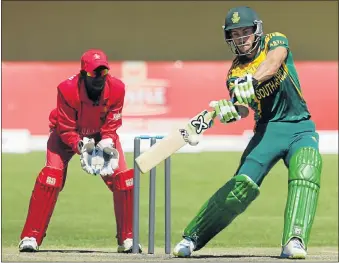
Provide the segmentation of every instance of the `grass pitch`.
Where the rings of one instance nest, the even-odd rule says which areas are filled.
[[[81,170],[78,155],[70,163],[65,188],[60,194],[47,234],[41,249],[52,247],[63,248],[116,248],[115,232],[115,222],[112,204],[112,194],[99,177],[91,176]],[[221,186],[230,179],[237,167],[240,157],[240,153],[229,153],[220,153],[175,154],[172,158],[172,248],[181,238],[182,231],[204,202]],[[279,162],[267,176],[262,185],[260,197],[226,229],[214,238],[205,248],[205,252],[212,248],[279,247],[283,228],[283,217],[287,191],[287,171],[283,163]],[[28,154],[2,154],[2,242],[3,248],[12,248],[18,245],[20,235],[26,216],[30,197],[36,177],[45,162],[45,154],[40,151]],[[323,169],[318,209],[311,234],[310,247],[338,247],[338,155],[323,155]],[[164,168],[163,164],[157,168],[156,230],[155,243],[157,248],[164,247]],[[141,177],[140,224],[140,236],[142,245],[147,246],[148,218],[148,189],[149,177],[147,173]],[[132,154],[127,154],[128,164],[132,166]]]

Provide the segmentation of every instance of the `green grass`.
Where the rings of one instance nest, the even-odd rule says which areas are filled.
[[[66,185],[59,197],[44,243],[44,247],[50,246],[69,247],[115,247],[115,221],[112,206],[112,195],[100,178],[87,175],[81,169],[77,156],[70,163]],[[241,153],[200,153],[198,154],[177,154],[172,157],[172,245],[180,241],[182,232],[186,225],[196,213],[204,201],[209,198],[212,194],[232,176],[237,166]],[[287,171],[283,163],[279,162],[271,171],[265,179],[261,188],[261,194],[255,202],[226,229],[209,243],[207,247],[271,247],[280,245],[283,225],[283,216],[287,190]],[[26,217],[29,200],[36,176],[46,161],[44,153],[31,153],[22,155],[8,154],[2,154],[2,237],[3,247],[16,246]],[[338,212],[338,155],[324,155],[323,165],[322,182],[318,208],[309,246],[338,246],[337,234],[338,230],[337,218]],[[156,247],[164,247],[164,187],[163,164],[158,169],[157,179],[156,220]],[[143,175],[141,181],[140,236],[142,244],[147,245],[148,217],[148,175]],[[127,154],[128,163],[132,165],[132,154]]]

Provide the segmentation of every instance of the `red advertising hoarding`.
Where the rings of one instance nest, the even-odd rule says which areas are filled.
[[[127,126],[126,131],[139,128],[149,122],[158,123],[180,119],[189,119],[205,108],[207,109],[210,101],[228,97],[228,93],[225,87],[225,76],[232,62],[111,62],[111,74],[123,80],[126,84],[126,95],[123,119]],[[48,135],[48,117],[50,110],[56,106],[56,87],[62,81],[75,74],[79,71],[79,62],[2,62],[2,129],[28,129],[32,135]],[[318,130],[338,130],[338,62],[297,62],[296,65],[302,87],[302,91]],[[242,134],[244,130],[251,130],[253,126],[253,116],[251,112],[250,118],[225,126],[218,124],[212,129],[208,130],[206,134],[212,135],[227,134]]]

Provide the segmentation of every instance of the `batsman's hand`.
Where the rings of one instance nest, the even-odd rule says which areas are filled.
[[[258,81],[257,80],[253,78],[251,74],[248,74],[243,77],[235,79],[234,83],[233,94],[233,95],[239,103],[244,104],[250,104],[255,98],[255,94],[254,90],[257,86],[258,85]]]
[[[209,105],[210,107],[214,108],[215,111],[221,123],[225,124],[230,122],[239,120],[242,118],[241,117],[237,111],[232,101],[226,100],[220,100],[218,101],[211,101]]]
[[[94,171],[92,167],[92,157],[95,156],[95,143],[94,139],[90,139],[86,137],[84,137],[83,140],[79,141],[78,145],[78,149],[80,153],[80,160],[81,166],[84,171],[89,174],[94,174]]]
[[[104,162],[102,168],[97,172],[102,176],[106,176],[114,174],[114,170],[116,170],[119,166],[119,152],[115,149],[113,141],[111,138],[101,140],[97,145],[96,148],[97,155],[104,157],[103,158]]]

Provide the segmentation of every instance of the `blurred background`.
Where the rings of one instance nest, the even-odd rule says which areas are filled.
[[[108,55],[111,65],[111,74],[126,82],[126,96],[122,127],[119,132],[124,150],[131,153],[133,137],[140,134],[166,134],[173,125],[180,125],[207,107],[210,100],[217,100],[228,96],[224,83],[233,56],[224,40],[222,28],[227,11],[234,6],[246,5],[255,9],[263,22],[264,33],[280,32],[286,35],[295,60],[303,92],[320,136],[320,151],[328,156],[324,170],[333,176],[327,183],[331,188],[322,200],[323,221],[317,227],[318,238],[313,239],[316,245],[336,245],[337,205],[336,199],[337,183],[338,125],[338,2],[332,1],[147,1],[2,1],[2,142],[4,175],[3,188],[12,190],[4,193],[6,214],[5,223],[5,245],[15,245],[24,220],[30,193],[35,178],[44,163],[44,154],[48,133],[48,114],[56,105],[56,88],[59,83],[78,72],[82,53],[91,48],[100,48]],[[173,177],[183,173],[190,179],[189,174],[208,173],[218,173],[219,162],[213,163],[217,155],[209,152],[224,152],[220,160],[231,170],[228,176],[235,170],[241,154],[252,134],[253,122],[251,113],[250,118],[225,126],[218,124],[207,132],[202,142],[195,148],[186,146],[180,151],[198,153],[183,157],[174,157]],[[189,200],[192,211],[185,213],[180,210],[188,206],[172,201],[176,211],[177,236],[203,200],[192,201],[199,190],[202,198],[207,198],[226,178],[213,182],[212,190],[208,191],[202,174],[193,192],[181,197]],[[260,224],[276,238],[272,244],[267,238],[257,239],[266,246],[279,244],[280,229],[274,225],[280,223],[284,200],[272,205],[280,209],[268,221],[252,219],[253,231]],[[201,158],[200,152],[215,167],[213,171],[195,167],[193,158]],[[281,184],[286,185],[286,169],[282,166],[274,172],[281,175]],[[177,187],[177,197],[188,191],[183,188],[187,184],[180,181]],[[81,173],[77,160],[72,163],[69,173]],[[72,180],[64,195],[74,197],[70,190],[79,186]],[[60,205],[65,213],[76,214],[76,204],[68,209]],[[55,219],[54,224],[67,228],[61,216]],[[231,240],[234,245],[252,245],[248,242]],[[248,240],[253,240],[261,234],[249,232]],[[24,176],[20,184],[14,182],[15,175]],[[92,205],[95,210],[96,204],[82,195],[88,205]],[[60,239],[63,244],[72,245],[73,236],[67,241]],[[22,210],[13,211],[13,203],[18,203]],[[80,240],[88,240],[79,231],[76,235]],[[52,228],[50,233],[59,234],[57,228]],[[98,228],[100,223],[91,226],[102,234]],[[98,195],[92,187],[96,184],[90,181],[92,192]],[[128,160],[132,165],[132,156],[128,154]],[[18,159],[26,164],[18,166]],[[190,163],[191,170],[183,169]],[[70,232],[77,230],[75,224]],[[63,236],[70,235],[66,230]]]
[[[337,3],[333,1],[311,1],[307,3],[300,1],[160,1],[87,1],[80,3],[76,1],[3,1],[3,61],[78,61],[82,53],[89,48],[96,47],[104,50],[112,61],[134,60],[155,61],[195,60],[214,61],[220,61],[232,59],[232,55],[224,42],[222,27],[227,11],[235,5],[248,5],[256,10],[263,22],[265,32],[282,32],[289,38],[291,47],[296,60],[336,61],[338,56],[338,26]]]
[[[79,61],[82,53],[91,48],[100,48],[106,52],[112,64],[111,73],[125,82],[127,86],[127,92],[124,113],[124,126],[120,130],[126,151],[131,151],[131,136],[148,133],[157,134],[166,134],[172,125],[180,124],[207,107],[209,101],[228,96],[224,83],[233,56],[224,40],[222,28],[227,10],[236,5],[248,5],[250,2],[196,1],[87,1],[83,2],[73,1],[4,1],[2,5],[3,15],[2,41],[3,99],[3,129],[16,129],[16,141],[22,151],[29,151],[31,147],[40,150],[44,149],[48,131],[48,114],[56,104],[56,87],[60,82],[79,71]],[[336,2],[313,1],[309,2],[287,1],[251,1],[250,6],[256,10],[262,20],[265,33],[280,32],[287,36],[299,73],[303,91],[319,130],[336,131],[338,126],[337,106],[338,82],[337,71],[338,45],[338,15]],[[219,125],[214,129],[209,131],[206,135],[240,135],[252,130],[253,122],[250,118],[239,123],[230,125],[226,128]],[[244,147],[248,139],[246,134],[240,141],[228,140],[227,136],[223,145],[206,141],[194,150],[213,149],[219,145],[222,150],[239,150]],[[327,135],[320,146],[326,151],[337,152],[337,145]],[[321,96],[322,112],[318,106],[319,98],[318,90],[324,90],[332,96]],[[10,140],[11,135],[5,132],[5,143]],[[27,134],[40,135],[27,140]],[[20,132],[23,139],[19,143],[18,138]],[[330,112],[324,119],[323,111]],[[7,148],[5,144],[3,150],[14,150]],[[336,149],[326,149],[330,146]],[[23,111],[26,117],[22,118]]]

